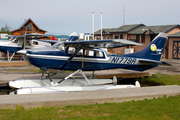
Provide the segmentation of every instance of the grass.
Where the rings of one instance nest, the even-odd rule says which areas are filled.
[[[150,77],[146,78],[139,78],[135,80],[137,80],[144,86],[152,86],[167,85],[180,85],[180,75],[176,75],[162,74],[154,74]]]
[[[42,73],[42,71],[38,68],[22,69],[5,69],[4,67],[4,71],[9,72],[13,72],[11,73],[16,72],[21,72],[19,73],[23,72],[27,72],[38,73]],[[56,73],[60,71],[56,70],[52,70],[52,69],[48,72],[52,73]],[[68,72],[67,71],[67,73],[68,73]]]
[[[149,120],[156,119],[161,120],[168,119],[178,120],[180,117],[180,96],[168,97],[167,99],[165,96],[162,98],[156,98],[148,100],[147,99],[140,101],[132,101],[120,103],[109,103],[89,105],[68,106],[64,107],[41,107],[25,109],[25,108],[21,106],[17,106],[16,109],[1,109],[0,112],[0,119],[3,120],[7,120],[11,119],[16,120],[49,120],[49,119],[53,120],[60,119],[65,120],[67,119],[72,120],[70,119],[77,120],[85,119],[92,120],[97,120],[101,119],[112,120],[123,119],[127,120],[131,119],[136,120],[145,120],[143,119]]]
[[[38,73],[42,73],[42,71],[38,68],[24,69],[5,69],[4,67],[4,71],[9,72],[31,72]]]

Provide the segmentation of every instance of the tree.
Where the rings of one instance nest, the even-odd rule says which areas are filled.
[[[10,29],[13,29],[7,25],[7,24],[6,22],[5,27],[2,27],[0,33],[6,33],[10,34]]]

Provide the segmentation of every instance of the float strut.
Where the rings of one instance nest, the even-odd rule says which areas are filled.
[[[50,80],[51,85],[54,86],[54,84],[50,74],[48,70],[47,72],[48,76]]]
[[[56,86],[62,82],[70,78],[70,77],[74,77],[72,76],[78,73],[78,72],[82,72],[81,73],[83,76],[86,82],[90,85],[91,85],[91,84],[85,75],[82,71],[83,70],[79,69],[78,70],[69,75],[55,84],[54,86]]]

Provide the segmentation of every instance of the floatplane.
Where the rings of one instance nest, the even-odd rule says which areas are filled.
[[[165,42],[168,34],[160,32],[148,46],[143,50],[139,52],[129,54],[121,55],[116,55],[110,54],[102,48],[111,48],[137,45],[141,45],[141,44],[127,40],[120,39],[102,40],[78,41],[69,41],[59,42],[53,45],[52,47],[35,49],[26,49],[26,55],[30,63],[35,66],[39,67],[42,71],[42,75],[40,80],[18,80],[9,82],[9,86],[16,88],[22,88],[15,91],[15,94],[27,94],[38,93],[59,92],[82,91],[93,90],[112,89],[127,88],[136,87],[140,87],[140,85],[137,81],[135,85],[116,85],[117,78],[101,80],[97,79],[92,79],[95,70],[104,70],[121,68],[126,69],[138,71],[142,71],[156,67],[159,65],[171,65],[165,62],[160,61],[161,55],[164,49]],[[56,80],[52,79],[48,69],[67,70],[76,71],[61,80]],[[75,80],[77,79],[68,79],[76,75],[78,72],[84,77],[83,81],[82,79]],[[83,72],[84,71],[93,71],[91,76],[89,80]],[[110,83],[111,81],[112,85],[100,85],[106,83]],[[47,73],[47,79],[44,79],[44,75]],[[72,84],[76,84],[73,87]]]
[[[30,34],[19,35],[21,36],[9,35],[5,35],[11,39],[7,40],[0,40],[0,51],[6,54],[8,62],[9,61],[11,61],[16,53],[21,50],[22,53],[22,50],[36,48],[45,48],[50,47],[56,43],[58,42],[55,38],[52,40],[44,40],[42,39],[47,38],[49,37],[43,34],[35,33],[28,33]],[[73,33],[69,36],[70,37],[66,39],[69,41],[74,41],[79,38],[78,37],[77,33],[73,32],[75,33]],[[25,58],[22,54],[21,58],[25,60]],[[20,52],[19,54],[21,54]],[[41,39],[43,40],[40,40]]]

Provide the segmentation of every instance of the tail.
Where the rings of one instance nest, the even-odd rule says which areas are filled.
[[[165,43],[166,42],[167,34],[162,32],[161,32],[156,36],[158,37],[155,37],[151,43],[143,50],[139,52],[133,53],[126,56],[136,57],[138,58],[149,59],[159,61],[163,52]]]
[[[78,36],[76,32],[73,32],[67,39],[67,41],[76,41],[78,38]]]

